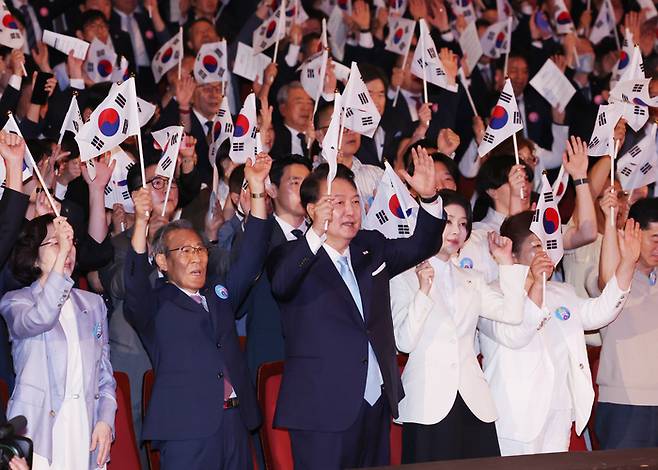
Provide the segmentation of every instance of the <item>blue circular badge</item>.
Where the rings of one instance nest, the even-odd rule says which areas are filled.
[[[651,286],[655,286],[656,285],[657,277],[655,269],[654,271],[653,269],[649,275],[649,283]]]
[[[474,264],[472,259],[467,257],[464,257],[460,262],[460,267],[464,269],[473,269]]]
[[[225,299],[224,300],[228,298],[228,290],[223,286],[219,284],[215,286],[215,292],[217,296],[221,299]]]
[[[569,319],[571,315],[569,310],[565,307],[560,307],[555,310],[554,314],[557,319],[565,321]]]

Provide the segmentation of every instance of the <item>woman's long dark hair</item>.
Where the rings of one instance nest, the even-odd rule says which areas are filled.
[[[37,262],[39,255],[39,248],[47,236],[48,230],[48,226],[53,223],[55,216],[52,214],[47,214],[35,218],[25,224],[15,244],[10,260],[10,268],[16,280],[26,285],[32,283],[40,277],[42,273],[41,269],[37,266]]]

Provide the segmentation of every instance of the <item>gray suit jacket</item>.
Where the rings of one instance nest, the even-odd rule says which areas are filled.
[[[101,297],[92,293],[72,288],[73,280],[51,271],[43,287],[37,281],[25,288],[7,293],[0,302],[0,312],[6,321],[12,343],[12,352],[16,373],[16,384],[8,405],[7,416],[25,415],[28,422],[27,434],[34,442],[34,451],[50,460],[52,455],[52,428],[63,401],[65,392],[67,363],[67,346],[65,334],[59,320],[62,305],[70,296],[75,310],[82,357],[85,396],[79,399],[85,399],[91,430],[99,420],[105,422],[114,429],[114,419],[117,406],[115,391],[116,385],[109,356],[108,331],[105,305]],[[80,443],[82,447],[91,443]]]

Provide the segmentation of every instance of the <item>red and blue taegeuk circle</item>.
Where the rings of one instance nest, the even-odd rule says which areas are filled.
[[[212,133],[213,131],[213,141],[215,141],[219,138],[221,134],[222,124],[220,121],[216,121],[213,126]]]
[[[98,119],[98,127],[102,134],[107,137],[111,137],[115,135],[119,129],[120,123],[120,117],[118,113],[115,109],[111,108],[107,108],[100,113]]]
[[[273,20],[267,25],[266,29],[265,34],[267,38],[271,38],[273,35],[276,29],[277,22],[274,20]]]
[[[247,134],[248,130],[249,132],[250,124],[249,120],[244,114],[240,114],[237,118],[235,123],[233,137],[241,137]]]
[[[293,5],[291,8],[287,9],[285,13],[287,17],[294,17],[296,13],[296,7]]]
[[[648,104],[644,102],[644,101],[639,98],[636,97],[632,99],[632,101],[634,104],[643,106],[648,107]]]
[[[624,68],[628,65],[629,61],[629,57],[627,53],[623,50],[620,53],[619,63],[618,68],[620,70]]]
[[[390,0],[389,2],[389,6],[394,9],[396,9],[396,10],[401,8],[403,3],[403,0]]]
[[[545,209],[542,217],[543,227],[546,234],[550,235],[556,232],[559,228],[560,222],[560,218],[558,212],[554,208],[550,207]]]
[[[393,38],[393,42],[396,44],[398,44],[401,40],[404,35],[404,33],[403,29],[399,27],[395,32]]]
[[[550,29],[550,25],[546,16],[542,11],[537,11],[535,15],[535,21],[537,25],[540,29],[546,30]]]
[[[470,4],[471,3],[470,0],[457,0],[456,3],[459,7],[464,8],[468,7]]]
[[[173,49],[170,47],[168,47],[163,53],[161,57],[161,59],[162,63],[166,63],[172,58],[173,54]]]
[[[8,12],[2,19],[2,23],[4,27],[11,29],[17,30],[18,28],[18,24],[14,17],[10,14]]]
[[[104,78],[108,76],[112,73],[113,69],[112,63],[108,60],[107,59],[103,59],[98,62],[97,66],[97,70],[99,75]]]
[[[405,215],[398,198],[396,194],[395,194],[390,197],[388,204],[391,213],[397,217],[401,219],[405,219]],[[413,209],[408,209],[407,212],[406,217],[410,217]]]
[[[348,9],[349,1],[350,0],[337,0],[337,4],[342,10],[346,10]]]
[[[557,16],[556,20],[559,25],[566,25],[572,22],[571,16],[570,16],[569,12],[565,10],[566,11],[561,11]]]
[[[509,115],[503,106],[496,105],[492,112],[490,121],[489,125],[492,129],[497,130],[503,128],[507,123],[509,119]]]
[[[501,48],[503,45],[506,37],[505,32],[502,32],[502,31],[497,34],[495,41],[495,47],[497,48]]]
[[[212,55],[205,55],[202,60],[203,67],[210,73],[213,73],[217,70],[218,66],[218,62],[216,58]]]

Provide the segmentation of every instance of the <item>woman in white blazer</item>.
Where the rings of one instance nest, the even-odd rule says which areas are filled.
[[[536,281],[528,294],[532,302],[521,324],[514,326],[481,319],[479,323],[481,351],[484,357],[483,366],[499,415],[496,426],[502,456],[511,455],[568,451],[572,422],[575,421],[577,434],[581,433],[589,419],[594,397],[591,374],[587,355],[584,331],[598,329],[613,321],[622,309],[629,291],[641,241],[639,224],[629,219],[623,232],[617,237],[622,256],[615,275],[607,284],[600,297],[591,299],[580,299],[571,285],[552,281],[546,283],[545,298],[540,283]],[[534,213],[527,211],[508,218],[501,227],[501,235],[512,239],[515,262],[528,265],[538,256],[545,256],[540,239],[528,229]],[[552,275],[552,264],[546,277]]]
[[[399,406],[399,422],[403,423],[403,463],[500,455],[493,422],[496,418],[496,411],[474,349],[474,339],[479,315],[512,323],[521,323],[526,300],[525,285],[528,267],[513,264],[510,241],[491,232],[489,240],[491,251],[500,264],[500,291],[486,284],[482,275],[472,270],[460,268],[455,262],[458,253],[470,234],[472,219],[471,206],[464,197],[454,191],[442,190],[441,194],[447,218],[441,250],[431,259],[391,280],[391,295],[393,322],[397,349],[410,355],[402,377],[405,395]]]

